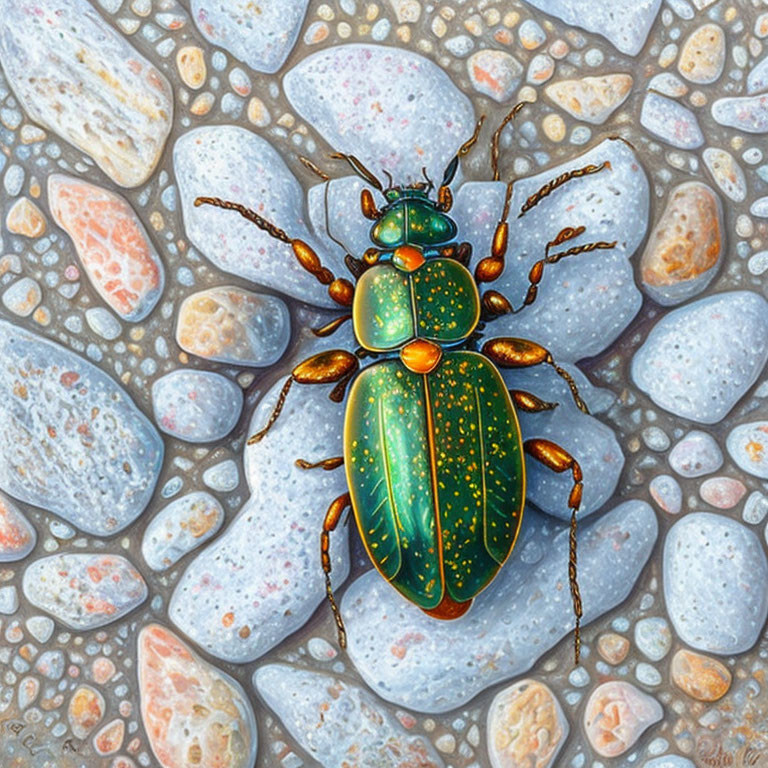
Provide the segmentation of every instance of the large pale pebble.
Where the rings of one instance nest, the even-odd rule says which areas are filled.
[[[88,533],[106,535],[117,533],[136,519],[150,501],[162,463],[163,444],[158,433],[118,384],[93,365],[60,345],[0,320],[0,390],[4,405],[0,410],[0,488],[23,502],[41,507],[60,516]]]
[[[668,614],[680,639],[695,649],[724,655],[741,653],[749,649],[758,639],[768,614],[768,561],[757,536],[750,529],[733,519],[714,513],[692,513],[685,516],[670,529],[664,546],[663,561],[663,576],[664,594]]]
[[[160,259],[141,221],[125,198],[109,190],[63,174],[52,174],[48,179],[49,206],[55,220],[71,238],[84,269],[99,294],[110,307],[126,321],[139,322],[153,310],[164,288],[164,270]]]
[[[737,402],[756,381],[768,358],[768,302],[759,294],[748,291],[734,291],[713,295],[686,305],[667,314],[653,328],[632,360],[631,374],[636,384],[660,407],[676,415],[705,424],[715,424],[725,417]]]
[[[697,28],[690,34],[683,44],[678,62],[678,72],[689,81],[696,84],[709,84],[714,82],[721,76],[725,64],[726,52],[725,33],[719,25],[712,23],[708,23]]]
[[[173,102],[171,86],[161,72],[145,58],[85,0],[1,0],[0,15],[5,23],[0,41],[0,62],[11,87],[31,119],[48,128],[93,158],[102,170],[117,184],[124,187],[135,187],[147,181],[158,162],[171,127]]]
[[[671,145],[678,148],[688,150],[696,149],[704,143],[704,136],[701,130],[695,113],[678,102],[654,92],[648,92],[644,99],[640,117],[640,121],[643,127],[662,140]]]
[[[519,61],[510,54],[504,51],[488,49],[483,49],[471,55],[467,61],[467,68],[472,84],[477,91],[491,97],[497,102],[506,103],[518,85],[523,73],[523,68]]]
[[[687,478],[699,477],[716,471],[723,465],[723,457],[722,452],[716,440],[708,433],[698,430],[693,430],[685,435],[672,449],[668,457],[669,464],[677,474]]]
[[[633,85],[633,79],[630,74],[605,74],[598,77],[590,76],[575,80],[564,80],[553,83],[545,88],[545,94],[560,107],[577,119],[590,123],[599,125],[605,122],[609,117],[627,98]]]
[[[711,112],[712,116],[717,123],[748,133],[761,134],[768,132],[768,94],[751,96],[737,97],[727,97],[716,100],[712,105]]]

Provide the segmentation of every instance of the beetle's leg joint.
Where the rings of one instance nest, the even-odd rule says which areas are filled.
[[[330,535],[337,527],[343,512],[347,507],[351,507],[351,498],[349,493],[345,493],[334,500],[329,507],[324,519],[321,535],[321,562],[325,578],[326,595],[330,603],[337,628],[337,633],[340,646],[343,650],[347,645],[347,636],[342,617],[334,596],[330,575],[332,570],[332,564],[330,554]]]

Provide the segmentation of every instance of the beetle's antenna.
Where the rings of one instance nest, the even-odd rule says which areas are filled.
[[[518,102],[505,117],[494,133],[492,138],[491,147],[491,162],[493,173],[493,180],[498,181],[500,177],[498,165],[499,155],[499,143],[501,135],[504,129],[524,107],[529,102]]]
[[[330,182],[328,179],[324,186],[324,214],[326,232],[330,239],[342,248],[347,254],[351,253],[349,248],[331,232],[329,212],[329,192]]]
[[[331,158],[345,160],[361,178],[365,180],[382,193],[383,189],[381,182],[354,156],[339,152],[335,152],[330,155]]]
[[[426,170],[426,166],[422,166],[422,172],[423,176],[428,184],[427,191],[426,189],[428,195],[434,188],[434,183],[429,177]]]
[[[394,185],[393,178],[391,174],[385,169],[382,169],[382,171],[387,178],[388,182],[388,185],[387,190],[392,189]]]

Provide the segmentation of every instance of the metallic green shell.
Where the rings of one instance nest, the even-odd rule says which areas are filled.
[[[373,242],[381,248],[391,249],[406,243],[413,245],[433,246],[448,242],[454,238],[458,229],[450,217],[436,209],[433,202],[416,198],[403,198],[387,206],[379,220],[373,225],[370,236]]]
[[[409,372],[398,359],[376,363],[362,371],[350,390],[345,423],[345,465],[356,520],[367,551],[378,570],[409,600],[427,611],[438,606],[445,590],[457,603],[469,600],[487,586],[511,551],[521,524],[525,485],[522,443],[517,417],[502,378],[491,362],[474,351],[447,352],[437,369],[427,376]]]
[[[396,350],[416,336],[447,344],[453,343],[469,336],[477,325],[480,312],[479,296],[472,276],[466,268],[453,259],[431,257],[421,267],[412,273],[403,272],[391,263],[380,263],[364,272],[356,286],[353,309],[354,326],[357,340],[363,347],[375,351]]]

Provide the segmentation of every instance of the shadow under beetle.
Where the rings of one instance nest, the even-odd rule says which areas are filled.
[[[369,235],[373,244],[360,259],[348,253],[344,260],[356,283],[333,276],[310,247],[243,205],[210,197],[197,197],[195,205],[207,204],[236,211],[276,239],[291,245],[300,265],[327,286],[332,300],[351,311],[314,332],[328,337],[351,318],[359,349],[355,352],[339,349],[318,353],[294,367],[264,428],[249,439],[249,444],[261,440],[279,416],[292,384],[336,384],[328,397],[340,403],[350,383],[344,424],[343,455],[314,463],[298,459],[298,467],[330,469],[345,465],[348,491],[330,503],[320,535],[322,568],[341,646],[346,647],[346,630],[331,588],[329,538],[350,505],[366,550],[377,571],[403,596],[433,618],[449,620],[463,616],[476,596],[491,582],[513,549],[520,529],[526,493],[525,453],[556,473],[571,471],[569,578],[575,621],[574,642],[575,662],[579,662],[582,607],[577,578],[576,521],[582,495],[582,471],[577,461],[560,446],[543,438],[523,441],[515,409],[538,413],[556,407],[523,390],[508,390],[497,368],[521,368],[543,364],[551,366],[567,382],[577,407],[588,412],[570,375],[556,363],[547,349],[525,338],[493,338],[481,344],[482,330],[498,316],[518,312],[534,302],[545,266],[572,255],[614,247],[616,242],[591,242],[550,254],[550,250],[584,233],[585,227],[564,227],[547,245],[544,256],[531,267],[526,298],[517,310],[499,291],[487,290],[480,296],[479,285],[495,281],[504,271],[512,182],[507,184],[505,200],[488,255],[470,273],[471,244],[456,242],[457,226],[448,214],[453,202],[450,187],[461,159],[477,141],[484,120],[481,116],[470,139],[462,145],[445,170],[435,200],[431,196],[434,185],[429,179],[405,186],[384,185],[354,156],[338,153],[331,156],[346,161],[385,201],[379,209],[370,188],[361,190],[362,215],[375,222]],[[545,184],[523,204],[520,216],[568,181],[611,167],[606,163],[574,169]],[[493,134],[491,156],[494,180],[498,180],[499,138],[504,127],[524,105],[518,103]],[[330,177],[303,157],[304,164],[328,182]],[[375,361],[361,370],[359,360],[370,355]]]

